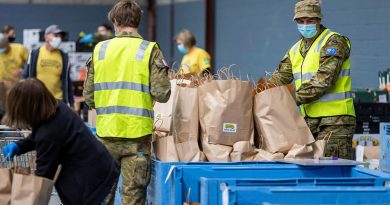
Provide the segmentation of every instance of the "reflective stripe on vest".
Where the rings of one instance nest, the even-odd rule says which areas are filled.
[[[321,117],[341,115],[355,115],[351,93],[350,59],[346,59],[343,63],[342,67],[335,85],[325,94],[318,100],[301,106],[302,115],[312,117]],[[311,80],[316,75],[320,65],[320,51],[330,37],[335,34],[340,35],[327,29],[325,29],[314,42],[304,58],[301,55],[300,51],[302,40],[300,40],[292,46],[289,52],[289,56],[292,64],[292,69],[296,90],[300,88],[302,84]],[[351,45],[347,42],[349,47]]]
[[[113,90],[120,89],[127,90],[131,90],[143,92],[149,94],[150,94],[150,90],[149,86],[137,83],[129,82],[104,82],[102,83],[98,83],[94,84],[94,89],[95,91],[106,90]]]
[[[96,113],[99,115],[103,115],[116,113],[123,114],[133,115],[146,117],[153,118],[154,116],[154,115],[153,111],[145,109],[139,108],[130,107],[120,106],[108,106],[110,107],[106,107],[96,108]]]
[[[312,72],[306,73],[302,75],[301,73],[302,72],[300,72],[292,74],[294,75],[294,80],[300,80],[305,81],[309,80],[315,76],[316,74],[316,72]],[[339,76],[339,78],[344,77],[350,76],[350,69],[344,69],[346,70],[341,70]],[[302,76],[302,80],[301,77],[301,75]]]
[[[351,92],[343,92],[341,93],[329,93],[322,96],[319,100],[315,101],[316,102],[324,102],[329,101],[342,100],[347,99],[352,97],[352,96]]]
[[[103,137],[136,138],[151,134],[153,129],[153,107],[152,98],[150,94],[149,64],[151,55],[153,48],[157,46],[155,42],[150,42],[137,38],[123,37],[119,37],[99,43],[96,47],[93,54],[94,72],[94,96],[97,115],[96,127],[98,136]]]

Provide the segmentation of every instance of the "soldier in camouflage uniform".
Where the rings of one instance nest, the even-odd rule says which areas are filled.
[[[349,40],[345,37],[338,34],[334,34],[326,41],[324,46],[320,49],[319,67],[317,72],[313,75],[309,81],[303,82],[299,88],[296,88],[296,101],[298,105],[303,105],[312,103],[317,101],[335,87],[345,61],[349,60],[350,52]],[[325,156],[335,156],[346,159],[351,159],[352,149],[352,137],[354,133],[356,123],[354,110],[352,105],[352,110],[348,113],[333,116],[315,117],[305,116],[306,121],[316,140],[322,139],[332,131],[332,135],[327,145]],[[299,51],[304,60],[313,43],[326,29],[321,23],[322,16],[319,2],[315,0],[305,0],[297,3],[295,7],[295,14],[294,19],[298,24],[298,29],[300,24],[316,24],[316,34],[312,38],[309,32],[305,31],[301,32],[302,38],[300,45]],[[294,82],[293,66],[289,50],[280,63],[278,67],[268,82],[275,84],[284,85]],[[349,87],[351,82],[349,80]]]
[[[151,162],[150,158],[151,152],[151,135],[147,135],[134,138],[122,138],[114,136],[99,136],[100,141],[104,144],[111,154],[117,159],[121,166],[121,173],[123,177],[123,183],[121,191],[122,200],[122,204],[133,205],[145,204],[146,196],[146,189],[150,180],[151,170]],[[115,30],[117,31],[116,38],[143,38],[136,32],[141,15],[141,10],[136,2],[128,0],[123,0],[116,3],[109,14],[109,18],[115,26]],[[170,93],[170,82],[168,76],[168,67],[161,51],[156,45],[151,51],[149,64],[150,88],[150,95],[154,101],[163,102],[169,101]],[[84,83],[84,89],[83,93],[87,105],[91,108],[95,108],[96,92],[94,86],[94,78],[96,70],[94,67],[94,60],[90,59],[87,63],[88,70],[87,77]],[[113,204],[116,186],[116,184],[111,194],[107,199],[107,204]],[[130,24],[135,26],[124,26],[119,24],[121,20],[125,21],[131,19]],[[115,67],[107,69],[116,69]]]

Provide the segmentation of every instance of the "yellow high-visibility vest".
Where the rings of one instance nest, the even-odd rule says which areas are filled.
[[[348,115],[355,116],[355,112],[351,92],[350,60],[349,58],[343,62],[341,71],[335,85],[329,90],[318,100],[310,103],[301,105],[301,115],[315,118],[313,117],[323,117],[343,115]],[[320,56],[320,51],[330,37],[335,34],[340,35],[340,34],[333,32],[326,28],[317,38],[313,43],[304,59],[300,52],[302,40],[298,41],[289,51],[289,56],[291,60],[296,91],[300,88],[303,83],[310,81],[313,76],[315,76],[319,68]],[[350,48],[350,44],[348,40],[348,45]]]
[[[97,115],[96,126],[98,136],[103,137],[136,138],[151,134],[153,129],[153,107],[152,98],[150,92],[149,63],[152,51],[157,44],[139,38],[121,37],[117,37],[112,39],[101,42],[96,45],[93,53],[94,75],[94,98]]]

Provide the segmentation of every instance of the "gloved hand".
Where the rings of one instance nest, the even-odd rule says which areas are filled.
[[[2,150],[3,156],[9,161],[13,160],[13,157],[19,153],[19,148],[17,144],[16,143],[12,143],[8,145],[3,147]]]

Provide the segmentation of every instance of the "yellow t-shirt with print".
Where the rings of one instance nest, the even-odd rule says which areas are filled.
[[[211,67],[210,63],[210,56],[205,50],[195,47],[185,55],[184,56],[181,63],[183,74],[192,73],[200,74],[206,69]]]
[[[61,76],[63,68],[63,64],[61,54],[59,50],[52,51],[52,52],[48,50],[44,45],[40,49],[37,62],[37,79],[41,80],[56,99],[61,100],[63,99],[62,84]]]
[[[19,81],[20,77],[14,75],[15,70],[19,69],[23,69],[24,65],[26,62],[29,54],[27,49],[22,45],[20,44],[19,44],[14,43],[10,44],[10,49],[7,53],[1,54],[0,55],[0,81],[5,80],[13,82]]]

